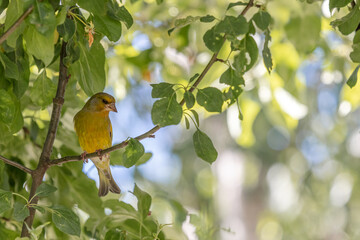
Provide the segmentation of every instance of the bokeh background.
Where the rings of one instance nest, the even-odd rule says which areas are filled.
[[[178,211],[184,209],[189,213],[182,227],[182,231],[165,227],[166,236],[170,239],[276,240],[285,239],[322,239],[327,240],[360,239],[360,210],[359,177],[360,137],[359,84],[351,89],[345,83],[356,66],[349,60],[353,34],[344,37],[331,27],[330,22],[347,14],[347,7],[329,12],[329,1],[264,0],[260,2],[272,16],[270,49],[273,57],[274,70],[268,73],[260,56],[255,67],[244,76],[246,85],[239,99],[243,120],[239,119],[237,106],[223,106],[222,114],[209,114],[199,106],[195,106],[200,115],[200,128],[210,136],[219,154],[217,161],[210,165],[197,157],[193,148],[192,137],[195,127],[186,130],[184,122],[178,126],[170,126],[160,129],[154,138],[142,140],[150,159],[145,164],[128,168],[117,166],[112,168],[113,175],[122,190],[121,200],[136,205],[136,199],[130,192],[136,183],[153,197],[152,214],[162,223],[172,223]],[[212,55],[202,41],[203,34],[215,23],[203,23],[197,22],[175,31],[169,37],[167,30],[173,27],[175,19],[210,14],[222,19],[229,1],[217,0],[165,0],[160,5],[154,0],[136,1],[132,0],[125,5],[136,21],[130,30],[124,30],[120,41],[115,43],[103,39],[108,65],[106,91],[116,97],[118,113],[110,113],[114,132],[113,144],[146,132],[153,127],[150,114],[152,105],[155,100],[151,98],[151,83],[165,82],[186,84],[191,76],[202,71]],[[85,94],[76,94],[79,88],[75,91],[66,91],[65,108],[59,130],[55,147],[66,146],[76,153],[81,152],[73,131],[72,118],[86,100]],[[227,67],[224,63],[217,62],[210,70],[199,87],[212,86],[223,87],[218,80]],[[49,108],[32,115],[41,132],[46,130],[41,122],[49,119]],[[88,176],[98,182],[97,172],[90,161],[82,169]],[[261,51],[264,41],[264,35],[259,31],[254,37]],[[231,48],[228,43],[221,50],[219,58],[227,58]],[[239,6],[228,11],[231,15],[239,14],[243,8]],[[27,150],[27,156],[36,159],[38,150]],[[116,163],[121,151],[112,153],[112,162]],[[253,7],[246,15],[248,19],[259,10]],[[33,123],[24,113],[25,123],[29,125]]]

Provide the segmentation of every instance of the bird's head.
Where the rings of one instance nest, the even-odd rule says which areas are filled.
[[[109,111],[117,112],[117,110],[115,104],[115,98],[110,95],[106,93],[100,92],[101,93],[97,93],[90,98],[85,105],[84,108],[91,111],[102,112],[111,112]]]

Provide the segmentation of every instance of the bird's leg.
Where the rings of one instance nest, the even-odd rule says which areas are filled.
[[[85,151],[80,155],[84,163],[88,163],[88,159],[85,159],[85,157],[87,154],[87,152]]]
[[[98,157],[99,155],[100,162],[102,159],[101,153],[102,149],[98,149],[96,150]]]

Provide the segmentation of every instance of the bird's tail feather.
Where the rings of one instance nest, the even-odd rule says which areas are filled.
[[[107,195],[109,191],[113,192],[114,193],[120,194],[121,190],[120,189],[116,183],[111,173],[110,168],[104,169],[100,169],[98,168],[99,179],[100,185],[99,183],[99,188],[98,195],[101,197]]]

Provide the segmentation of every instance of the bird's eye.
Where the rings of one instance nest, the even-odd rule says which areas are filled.
[[[104,104],[108,104],[109,102],[107,100],[103,99],[102,100]]]

